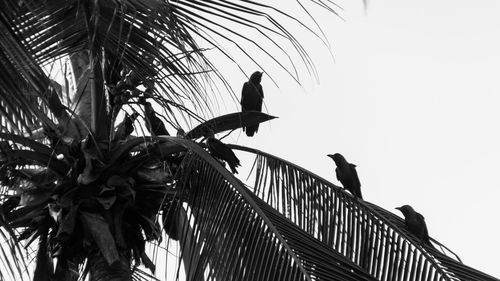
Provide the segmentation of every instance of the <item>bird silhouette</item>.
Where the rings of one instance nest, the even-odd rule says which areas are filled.
[[[342,183],[343,187],[356,197],[362,199],[361,186],[356,169],[356,165],[347,162],[345,158],[339,153],[332,154],[328,154],[329,157],[332,158],[336,165],[337,166],[335,170],[337,179]]]
[[[128,115],[127,112],[123,120],[117,127],[115,135],[114,140],[122,140],[129,136],[133,131],[134,129],[133,124],[135,121],[135,119],[140,115],[136,112],[135,111],[132,115]]]
[[[407,205],[403,205],[403,206],[395,208],[401,211],[405,218],[405,223],[409,231],[416,236],[423,242],[428,244],[432,246],[430,241],[428,232],[424,217],[419,213],[414,210],[411,206]]]
[[[207,137],[206,142],[209,151],[212,156],[219,159],[226,161],[230,168],[233,174],[238,174],[236,167],[241,166],[240,161],[236,156],[232,150],[225,144],[219,140],[214,137],[213,133]]]
[[[164,124],[160,118],[156,116],[156,112],[154,110],[150,102],[144,102],[146,127],[151,134],[153,136],[157,136],[164,135],[168,136],[170,135],[166,129],[165,125]]]
[[[257,111],[261,112],[262,110],[263,99],[264,97],[263,89],[260,83],[262,78],[263,72],[255,71],[250,77],[249,81],[244,83],[242,90],[241,101],[242,112],[249,111]],[[250,138],[252,136],[258,131],[259,124],[255,125],[242,128]]]

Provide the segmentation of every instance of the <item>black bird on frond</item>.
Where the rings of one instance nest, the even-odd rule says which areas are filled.
[[[135,112],[131,115],[127,115],[129,114],[127,112],[123,120],[117,127],[115,134],[114,140],[122,140],[127,138],[134,130],[133,124],[138,116],[139,116],[139,113]]]
[[[232,150],[225,144],[219,140],[215,138],[213,133],[210,133],[206,140],[207,147],[211,155],[215,158],[223,160],[228,164],[233,174],[238,174],[236,167],[241,166],[240,161],[236,156]]]
[[[425,221],[424,217],[419,213],[414,210],[410,205],[403,205],[403,206],[395,208],[401,211],[405,218],[405,223],[410,233],[414,234],[418,238],[423,242],[431,246],[433,246],[430,241],[427,227]]]
[[[150,102],[144,102],[145,116],[146,126],[148,130],[152,136],[159,136],[163,135],[170,136],[170,135],[166,129],[165,125],[162,121],[156,114]]]
[[[337,166],[335,170],[337,179],[342,183],[343,187],[356,197],[362,199],[361,189],[361,185],[359,179],[356,169],[356,165],[347,162],[345,158],[339,153],[332,154],[326,155],[333,159],[336,165]]]
[[[242,112],[249,111],[257,111],[262,112],[263,97],[264,99],[263,89],[261,83],[263,72],[255,71],[250,77],[249,81],[244,83],[242,90],[241,101]],[[255,125],[242,128],[250,138],[252,136],[258,131],[259,124]]]

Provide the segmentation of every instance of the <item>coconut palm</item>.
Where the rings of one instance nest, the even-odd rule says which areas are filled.
[[[149,244],[178,243],[186,280],[498,280],[463,264],[447,250],[439,250],[420,242],[408,232],[400,218],[377,206],[354,198],[342,189],[298,166],[263,152],[231,144],[236,153],[255,156],[252,184],[245,184],[208,153],[202,140],[205,136],[264,122],[275,117],[259,112],[232,113],[214,118],[217,93],[210,92],[211,85],[226,83],[205,52],[215,49],[230,60],[235,56],[224,48],[229,42],[257,64],[261,55],[274,59],[276,52],[287,57],[287,52],[296,51],[305,67],[314,73],[314,65],[298,41],[277,19],[286,19],[327,43],[312,16],[312,28],[287,13],[259,1],[133,0],[109,1],[69,0],[25,1],[5,0],[0,3],[0,116],[2,125],[0,135],[0,232],[3,242],[0,246],[0,280],[30,277],[34,280],[76,280],[85,276],[92,280],[142,280],[152,277],[143,267],[154,273],[158,263],[145,251]],[[179,132],[177,136],[166,136],[167,129],[154,133],[152,118]],[[48,74],[55,61],[60,62],[62,84],[50,79]],[[254,31],[273,51],[256,44],[249,50],[244,47],[257,41],[244,31]],[[309,1],[314,4],[335,14],[336,6],[329,1]],[[276,59],[276,64],[296,79],[296,72]],[[299,1],[295,3],[309,17],[306,1]],[[193,124],[198,125],[184,133]]]

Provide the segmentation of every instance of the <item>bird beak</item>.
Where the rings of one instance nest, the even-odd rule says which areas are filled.
[[[327,154],[328,157],[332,158],[334,156],[331,154]]]

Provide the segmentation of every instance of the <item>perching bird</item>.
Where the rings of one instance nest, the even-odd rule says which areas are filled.
[[[395,208],[402,212],[405,218],[405,223],[409,231],[416,236],[422,241],[432,246],[431,242],[430,242],[427,228],[424,217],[419,213],[414,210],[411,206],[407,205],[403,205],[403,206]]]
[[[262,112],[263,97],[264,99],[263,89],[261,85],[261,81],[263,72],[255,71],[250,77],[249,81],[244,83],[242,90],[241,100],[242,112],[249,111],[257,111]],[[253,126],[249,126],[243,129],[249,137],[253,136],[258,130],[259,124]]]
[[[333,159],[336,165],[337,166],[335,170],[337,179],[342,183],[343,187],[356,197],[363,199],[361,192],[361,186],[356,169],[356,165],[347,162],[345,158],[339,153],[332,154],[326,155]]]
[[[145,112],[145,116],[146,126],[148,130],[151,134],[153,136],[157,136],[164,135],[169,136],[169,134],[164,124],[160,118],[156,116],[156,114],[150,102],[145,102],[144,104]]]
[[[135,121],[135,119],[140,115],[136,112],[135,112],[131,115],[126,114],[126,115],[123,120],[117,127],[114,139],[117,140],[122,140],[126,138],[132,133],[134,129],[133,124]]]
[[[233,174],[238,174],[236,167],[241,166],[240,161],[236,156],[232,150],[225,144],[219,140],[214,137],[213,133],[207,137],[206,142],[209,151],[213,157],[226,161],[230,168]]]

